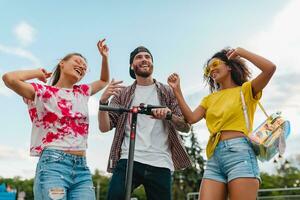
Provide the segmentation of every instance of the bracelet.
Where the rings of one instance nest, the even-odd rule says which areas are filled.
[[[101,102],[101,99],[99,102],[99,105],[103,105],[107,106],[109,103],[109,101],[105,102]]]

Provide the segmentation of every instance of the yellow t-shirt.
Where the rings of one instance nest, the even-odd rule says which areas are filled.
[[[213,93],[203,98],[203,99],[200,105],[206,110],[206,124],[210,133],[210,139],[206,149],[207,157],[210,158],[213,154],[215,147],[219,140],[220,135],[220,131],[224,131],[228,130],[235,131],[240,131],[247,135],[248,135],[248,131],[246,127],[246,123],[244,115],[242,108],[242,103],[240,94],[241,88],[245,98],[245,102],[247,106],[247,111],[250,123],[250,131],[252,130],[253,122],[254,115],[258,101],[262,97],[262,92],[258,93],[255,97],[253,97],[251,84],[250,80],[241,86],[233,88],[225,89]],[[213,138],[218,134],[217,138]]]

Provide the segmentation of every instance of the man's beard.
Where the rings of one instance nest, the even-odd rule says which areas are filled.
[[[151,68],[147,71],[140,70],[140,68],[138,66],[134,67],[134,71],[136,75],[144,78],[147,78],[152,75],[153,71],[153,66],[151,63],[150,67]]]

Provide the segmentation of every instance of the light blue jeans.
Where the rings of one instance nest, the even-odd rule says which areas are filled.
[[[95,194],[91,174],[89,169],[86,163],[86,158],[82,156],[71,155],[60,150],[50,149],[45,149],[42,154],[37,165],[36,172],[34,187],[34,200],[70,200],[68,199],[76,200],[95,200]]]

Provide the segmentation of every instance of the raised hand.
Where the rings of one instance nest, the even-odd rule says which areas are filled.
[[[107,39],[101,39],[103,40],[99,40],[97,44],[98,49],[102,57],[107,57],[108,55],[109,49],[107,45],[105,44],[105,40]]]
[[[179,90],[180,88],[180,78],[178,74],[174,73],[169,76],[167,81],[170,87],[174,90]]]
[[[244,49],[237,47],[239,48],[234,49],[230,49],[226,54],[226,55],[229,60],[231,59],[240,58],[241,54],[240,56],[240,52]]]
[[[41,69],[37,69],[41,72],[39,78],[38,76],[38,80],[42,81],[42,82],[46,83],[48,78],[51,77],[52,73],[53,72],[48,72],[43,68],[39,68]]]
[[[124,82],[122,81],[115,81],[113,78],[111,82],[110,82],[105,90],[102,95],[100,101],[101,102],[103,103],[108,102],[109,98],[112,96],[117,95],[120,90],[126,86],[120,85],[120,84]]]

